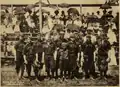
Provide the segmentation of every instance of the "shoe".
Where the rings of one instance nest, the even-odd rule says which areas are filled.
[[[49,81],[50,79],[50,77],[47,77],[46,80]]]
[[[77,81],[78,81],[78,78],[74,77],[74,80]]]
[[[65,77],[64,82],[68,83],[68,81]]]
[[[53,79],[52,77],[51,81],[55,81],[54,77]]]
[[[102,78],[105,80],[107,80],[107,78],[105,77]]]
[[[36,77],[35,81],[38,83],[40,82]]]
[[[63,81],[63,79],[62,78],[58,78],[58,80],[61,84]]]
[[[83,77],[82,80],[85,80],[87,78]]]
[[[96,80],[92,77],[90,77],[91,80]]]
[[[98,80],[101,80],[102,78],[103,77],[98,77]]]

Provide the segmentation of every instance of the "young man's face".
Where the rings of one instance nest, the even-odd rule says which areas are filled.
[[[20,36],[19,39],[22,40],[22,36]]]
[[[106,37],[103,39],[106,41],[108,41],[108,38]]]
[[[101,13],[98,12],[97,14],[99,15]]]
[[[91,34],[91,31],[89,30],[86,32],[89,34]]]
[[[62,48],[65,49],[66,49],[66,46],[63,45]]]
[[[91,38],[89,37],[87,37],[87,41],[91,41]]]
[[[74,41],[74,38],[70,38],[71,41]]]
[[[31,41],[29,37],[27,40],[27,44],[28,43]]]

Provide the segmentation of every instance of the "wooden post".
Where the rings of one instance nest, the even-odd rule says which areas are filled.
[[[80,4],[80,13],[82,16],[82,4]]]
[[[11,3],[11,10],[12,12],[11,12],[13,16],[13,6]]]
[[[42,31],[42,8],[41,1],[43,0],[39,0],[39,24],[40,34]]]
[[[0,5],[0,28],[1,26],[1,3]]]

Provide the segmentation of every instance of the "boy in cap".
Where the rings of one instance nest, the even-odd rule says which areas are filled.
[[[103,35],[100,42],[98,44],[98,52],[97,53],[98,57],[97,62],[98,68],[100,72],[100,79],[105,78],[106,78],[106,76],[108,68],[108,63],[110,62],[110,58],[108,58],[109,56],[108,57],[108,52],[111,48],[110,41],[109,43],[108,38],[104,33]]]
[[[83,70],[85,73],[85,77],[83,78],[89,78],[89,76],[92,80],[95,75],[95,71],[94,58],[95,46],[91,41],[91,36],[87,35],[89,36],[86,36],[86,41],[83,43],[82,48],[83,56],[84,60],[83,65]]]
[[[71,78],[75,78],[75,73],[77,65],[77,61],[79,50],[79,45],[76,44],[74,36],[72,36],[71,35],[70,40],[68,43],[68,53],[69,67],[69,71],[68,71],[70,79]]]
[[[24,52],[23,55],[24,53],[24,58],[26,66],[26,70],[28,75],[29,80],[31,77],[31,70],[33,66],[34,62],[35,61],[36,61],[35,48],[33,42],[31,41],[31,37],[28,37],[27,42],[27,43],[24,48]]]
[[[56,47],[52,39],[48,39],[48,40],[44,45],[44,58],[45,66],[47,74],[47,77],[50,78],[54,78],[55,66],[55,62],[54,55]],[[52,72],[52,76],[51,74]]]
[[[26,42],[25,44],[25,39],[24,35],[22,35],[19,37],[19,41],[16,43],[14,49],[15,47],[15,56],[16,68],[16,72],[18,76],[18,79],[21,79],[23,77],[24,69],[24,63],[25,61],[23,56],[23,52]],[[21,74],[20,72],[21,70]]]
[[[60,50],[60,76],[64,78],[65,77],[66,79],[68,68],[68,54],[67,43],[66,42],[62,42]]]

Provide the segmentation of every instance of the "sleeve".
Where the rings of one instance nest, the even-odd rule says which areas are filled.
[[[45,52],[45,42],[43,45],[43,52]]]
[[[115,29],[117,29],[115,23],[113,23],[112,28],[113,29],[117,30]]]
[[[26,44],[23,49],[23,55],[26,55],[27,51],[27,44]]]
[[[36,46],[34,41],[32,48],[33,50],[34,55],[35,53],[36,55],[37,51]]]
[[[37,42],[35,42],[33,43],[33,47],[35,51],[36,54],[38,52],[37,47],[38,49]]]
[[[22,24],[21,22],[19,26],[20,30],[22,29]]]
[[[93,44],[93,51],[97,50],[96,49],[95,44]]]
[[[81,51],[84,51],[85,47],[85,43],[84,42],[81,46]]]
[[[80,51],[80,47],[81,46],[77,45],[77,53],[81,52]]]
[[[54,52],[57,47],[55,43],[53,43],[53,46]]]
[[[69,42],[67,45],[67,49],[69,50]]]
[[[16,55],[16,51],[14,46],[12,46],[12,52],[15,57]]]
[[[18,49],[18,42],[17,42],[14,47],[15,50]]]
[[[81,52],[82,48],[82,45],[78,45],[80,46],[77,48],[79,48],[79,52]]]
[[[108,50],[112,49],[111,48],[110,42],[108,40]]]
[[[25,23],[28,30],[29,26],[27,20]]]

